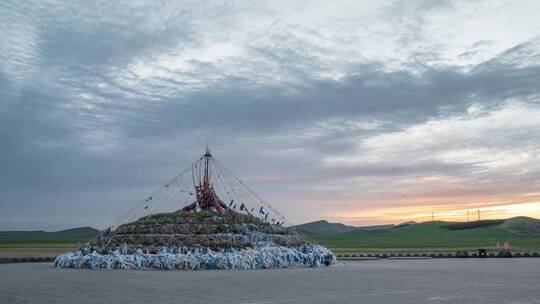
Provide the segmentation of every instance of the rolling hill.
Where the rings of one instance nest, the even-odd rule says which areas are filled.
[[[540,220],[528,217],[515,217],[504,221],[500,226],[504,229],[513,233],[522,235],[539,234],[540,236]]]
[[[357,230],[375,230],[388,229],[393,227],[396,225],[379,225],[358,227],[350,226],[340,223],[330,223],[325,220],[316,221],[294,226],[297,229],[305,233],[310,234],[332,234],[349,232]]]
[[[355,227],[349,226],[339,223],[330,223],[325,220],[316,221],[294,226],[294,228],[308,234],[335,234],[347,232],[354,230]]]
[[[341,232],[330,233],[328,229],[320,228],[328,225],[319,221],[316,230],[307,231],[314,225],[300,226],[302,230],[314,239],[336,251],[369,251],[410,250],[453,251],[457,249],[463,249],[494,248],[496,241],[503,242],[507,239],[515,250],[540,250],[540,220],[524,217],[518,217],[505,220],[495,221],[484,221],[464,223],[458,223],[438,221],[425,222],[416,224],[397,225],[384,229],[367,230],[344,225],[345,229],[334,229]],[[333,227],[342,227],[335,224],[329,224]]]

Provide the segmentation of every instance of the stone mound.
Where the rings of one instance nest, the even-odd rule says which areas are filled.
[[[61,268],[150,269],[173,270],[221,269],[251,269],[328,266],[336,262],[335,255],[325,247],[307,242],[303,237],[290,228],[269,223],[251,215],[229,211],[221,213],[210,211],[178,212],[154,214],[120,226],[115,231],[102,233],[95,239],[78,249],[59,256],[55,259],[54,265]]]
[[[144,252],[155,253],[162,247],[177,248],[185,250],[202,247],[217,251],[229,248],[245,248],[250,247],[259,242],[264,242],[282,246],[295,247],[302,245],[305,241],[302,236],[288,228],[265,222],[256,217],[231,211],[220,213],[207,211],[199,212],[181,212],[163,213],[147,216],[133,222],[121,225],[113,232],[100,236],[85,246],[88,249],[103,254],[127,245],[127,253],[134,253],[138,248]]]

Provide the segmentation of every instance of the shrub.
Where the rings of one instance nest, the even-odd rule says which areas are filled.
[[[460,258],[464,258],[469,256],[469,253],[468,252],[464,250],[461,250],[456,252],[456,257]]]
[[[497,220],[484,220],[469,222],[459,223],[455,223],[442,226],[439,228],[444,228],[450,230],[460,230],[476,228],[483,227],[498,225],[502,224],[505,220],[499,220],[495,219]]]

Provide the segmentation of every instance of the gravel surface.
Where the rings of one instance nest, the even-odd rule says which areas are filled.
[[[282,269],[241,271],[138,271],[55,269],[48,263],[0,264],[0,303],[159,303],[347,303],[540,303],[540,259],[515,258],[510,259],[442,259],[420,260],[385,260],[341,262],[331,268]]]

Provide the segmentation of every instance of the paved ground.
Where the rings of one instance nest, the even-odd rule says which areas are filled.
[[[388,260],[345,262],[333,267],[320,269],[292,269],[245,271],[197,271],[193,272],[169,271],[74,270],[56,269],[47,263],[0,265],[0,303],[158,303],[374,303],[540,303],[540,259],[444,259],[422,260]]]

